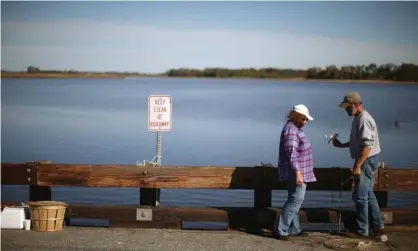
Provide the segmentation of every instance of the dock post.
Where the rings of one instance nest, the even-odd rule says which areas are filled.
[[[49,164],[52,162],[50,161],[44,161],[42,162],[27,162],[28,167],[27,172],[28,170],[28,181],[30,182],[29,189],[29,201],[48,201],[52,200],[52,196],[51,187],[47,186],[37,186],[37,179],[36,181],[37,173],[37,169],[39,164]]]
[[[273,166],[269,164],[264,164],[262,163],[259,165],[253,167],[256,168],[260,170],[258,178],[256,181],[257,182],[256,187],[254,191],[254,207],[257,208],[262,208],[271,207],[272,203],[272,191],[271,187],[265,187],[266,181],[271,179],[272,178],[268,176],[272,173],[269,171]]]
[[[253,226],[251,227],[257,228],[257,232],[264,228],[274,230],[274,226],[276,215],[276,210],[272,211],[266,210],[272,206],[272,188],[267,186],[266,185],[266,181],[272,178],[268,176],[271,174],[270,170],[272,166],[267,164],[263,164],[254,167],[260,169],[259,175],[256,180],[257,184],[254,190],[254,205],[255,211]]]
[[[159,206],[160,204],[160,189],[148,188],[140,188],[140,205],[147,206]],[[157,131],[156,158],[156,166],[160,166],[161,164],[162,152],[162,142],[161,131]]]

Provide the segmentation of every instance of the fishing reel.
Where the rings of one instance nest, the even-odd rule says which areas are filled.
[[[325,140],[328,140],[328,144],[330,143],[335,139],[337,139],[340,133],[334,133],[332,134],[325,134]]]

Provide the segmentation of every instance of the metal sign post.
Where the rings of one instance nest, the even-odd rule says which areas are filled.
[[[172,100],[171,96],[165,95],[150,95],[148,99],[148,131],[156,131],[156,156],[150,161],[137,162],[137,166],[145,166],[149,165],[154,166],[160,166],[162,158],[162,131],[171,131],[172,125]],[[145,188],[141,188],[140,191],[140,201],[141,205],[146,205],[159,206],[160,196],[160,189]]]
[[[157,131],[157,139],[156,146],[157,144],[156,153],[156,165],[159,166],[161,165],[162,151],[162,142],[161,131]]]

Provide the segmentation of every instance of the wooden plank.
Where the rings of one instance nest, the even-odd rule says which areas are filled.
[[[176,166],[170,167],[148,167],[126,166],[96,165],[88,165],[53,164],[49,165],[41,165],[38,171],[38,185],[86,186],[107,187],[130,187],[153,188],[217,188],[224,189],[233,188],[242,189],[242,185],[234,183],[235,173],[236,169],[232,167],[180,167]],[[248,183],[252,183],[251,174],[253,173],[250,168],[242,168],[238,173],[241,175],[240,180]]]
[[[167,222],[175,220],[190,221],[228,221],[228,216],[227,211],[221,209],[211,208],[189,207],[152,207],[133,205],[102,205],[80,204],[71,204],[68,208],[66,213],[68,217],[79,218],[102,219],[106,219],[123,222],[124,221],[136,221],[137,208],[144,208],[146,209],[151,208],[153,212],[153,219],[160,221],[165,221]]]
[[[130,221],[126,222],[120,221],[111,221],[110,223],[110,227],[115,228],[150,228],[171,229],[180,229],[183,227],[182,226],[181,222],[140,222]]]
[[[62,164],[42,164],[38,166],[37,180],[39,186],[76,186],[99,187],[129,187],[152,188],[189,188],[212,189],[286,189],[286,184],[279,181],[278,176],[277,168],[228,167],[202,167],[180,166],[171,166],[145,167],[113,165],[84,165]],[[314,170],[319,182],[309,184],[309,190],[351,190],[351,186],[350,182],[345,183],[342,187],[341,182],[347,180],[351,175],[350,170],[345,168],[317,168]]]
[[[107,205],[103,206],[95,205],[84,205],[77,204],[69,206],[66,216],[69,218],[106,219],[115,224],[123,223],[126,224],[131,223],[132,227],[160,226],[157,224],[173,224],[177,222],[223,222],[228,223],[229,229],[266,229],[273,231],[275,228],[276,221],[280,214],[280,209],[276,208],[254,209],[256,208],[236,207],[215,208],[203,207],[145,207],[134,205],[125,205],[117,206]],[[300,213],[300,220],[303,224],[307,222],[314,223],[322,223],[337,222],[337,216],[336,212],[325,209],[302,209]],[[152,208],[152,223],[147,223],[136,219],[137,208]]]
[[[404,226],[411,225],[418,225],[418,209],[414,210],[410,209],[402,209],[388,208],[384,208],[386,209],[381,209],[382,212],[392,212],[393,214],[393,222],[395,222],[391,225],[406,225]]]
[[[286,189],[286,185],[278,180],[277,168],[227,167],[204,167],[176,166],[146,167],[111,165],[83,165],[61,164],[47,164],[37,161],[37,175],[34,177],[33,165],[25,163],[2,163],[1,173],[3,185],[26,185],[30,183],[41,186],[82,186],[105,187],[130,187],[153,188],[179,188],[244,189]],[[418,170],[410,169],[396,169],[380,168],[376,176],[375,191],[388,191],[393,190],[418,191]],[[308,190],[351,190],[351,171],[347,168],[315,168],[315,173],[319,182],[309,183]],[[28,177],[33,177],[29,183]]]
[[[223,209],[217,208],[193,207],[159,207],[157,208],[153,208],[154,215],[156,220],[161,221],[169,221],[170,219],[174,219],[182,221],[193,221],[216,222],[228,222],[228,211]]]
[[[243,208],[193,208],[163,207],[153,208],[154,218],[152,222],[137,222],[135,216],[137,206],[106,207],[79,205],[71,205],[72,212],[70,217],[81,218],[93,218],[108,219],[118,226],[124,226],[146,228],[146,227],[161,228],[172,228],[167,226],[176,226],[176,222],[192,221],[209,222],[229,222],[229,229],[251,229],[260,228],[274,231],[278,219],[280,214],[280,209],[274,208],[265,209]],[[300,223],[338,223],[338,211],[342,212],[342,218],[346,228],[355,229],[356,227],[354,219],[355,215],[354,211],[350,210],[338,210],[315,208],[306,208],[299,211]],[[383,209],[382,212],[393,212],[395,221],[391,224],[386,224],[386,226],[397,226],[414,224],[418,224],[418,210],[393,210]]]
[[[379,174],[378,189],[380,191],[418,191],[418,170],[414,169],[389,169],[383,168],[385,169],[379,169],[380,175]]]
[[[1,166],[1,184],[4,185],[26,185],[30,184],[30,182],[27,178],[31,177],[31,173],[27,171],[29,170],[31,171],[27,164],[23,163],[2,163]]]
[[[280,208],[272,208],[259,209],[247,207],[220,207],[216,208],[204,207],[168,207],[164,206],[156,207],[146,207],[135,205],[101,205],[79,204],[71,204],[67,210],[66,216],[72,218],[103,219],[107,219],[111,222],[118,223],[130,223],[140,225],[148,225],[145,223],[132,223],[135,222],[146,222],[137,220],[136,216],[138,208],[152,209],[153,216],[151,225],[158,222],[162,224],[188,221],[209,222],[229,222],[229,229],[251,228],[258,227],[273,230],[280,214]],[[299,211],[300,223],[338,223],[338,213],[342,213],[342,220],[345,224],[346,228],[355,227],[355,212],[351,209],[303,208]],[[386,208],[380,210],[383,212],[391,212],[393,215],[393,222],[385,225],[397,226],[406,225],[418,225],[418,209],[402,209]]]
[[[385,231],[390,232],[418,232],[418,225],[402,225],[398,226],[385,226]]]

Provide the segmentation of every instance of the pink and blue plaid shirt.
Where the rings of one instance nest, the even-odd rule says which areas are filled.
[[[279,177],[282,182],[288,180],[289,176],[295,177],[296,171],[300,171],[303,177],[304,182],[313,182],[317,181],[313,169],[313,164],[312,149],[311,145],[303,131],[295,126],[292,122],[288,121],[284,126],[281,134],[279,150],[279,161],[278,165]]]

